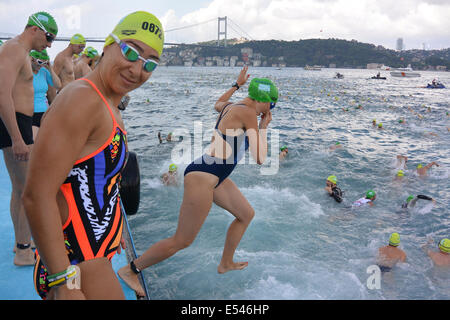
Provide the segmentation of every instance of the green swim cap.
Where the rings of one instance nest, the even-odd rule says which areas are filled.
[[[4,41],[0,40],[0,46],[4,43],[2,42]]]
[[[45,60],[49,60],[49,57],[46,50],[44,49],[45,50],[38,52],[40,51],[32,50],[30,51],[29,55],[34,58],[37,59],[47,61]]]
[[[450,239],[445,238],[447,239],[442,239],[439,244],[439,249],[444,252],[446,253],[450,253]]]
[[[143,11],[138,11],[127,15],[121,19],[112,32],[112,34],[116,35],[120,40],[125,39],[135,39],[141,41],[158,52],[159,56],[162,54],[164,42],[164,32],[162,24],[157,17],[150,13]],[[105,41],[105,47],[115,42],[112,36],[108,36]]]
[[[86,47],[82,53],[83,54],[87,56],[87,57],[92,59],[96,57],[97,55],[98,57],[98,51],[94,48],[90,46],[88,47]]]
[[[270,79],[264,78],[255,78],[251,80],[248,89],[248,97],[259,102],[272,102],[276,103],[278,99],[278,89]]]
[[[398,121],[399,123],[403,123],[403,119],[399,119]]]
[[[336,142],[335,145],[340,145],[340,142]]]
[[[380,129],[382,127],[382,123],[379,123],[378,126]]]
[[[389,239],[389,245],[397,247],[400,243],[400,235],[397,233],[392,233]]]
[[[280,150],[281,152],[288,148],[287,146],[284,146],[280,148]]]
[[[376,193],[372,190],[368,190],[370,191],[367,191],[366,196],[367,199],[371,199],[371,198],[375,197]]]
[[[407,204],[408,203],[412,200],[415,198],[413,197],[415,196],[411,195],[406,199]]]
[[[30,56],[36,59],[41,59],[41,54],[40,52],[35,50],[31,50],[29,53]]]
[[[55,20],[49,13],[45,12],[38,12],[34,14],[33,14],[29,17],[27,25],[34,26],[36,26],[42,29],[42,27],[46,31],[56,36],[58,32],[58,28]]]
[[[328,181],[333,182],[331,183],[337,184],[337,177],[333,175],[332,175],[328,177],[327,180]]]
[[[74,44],[79,45],[86,44],[86,41],[84,37],[80,34],[74,34],[71,39],[70,42],[70,44]]]
[[[172,172],[176,171],[177,170],[177,166],[175,164],[171,164],[169,167],[169,171]]]

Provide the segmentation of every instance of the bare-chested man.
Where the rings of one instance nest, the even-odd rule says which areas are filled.
[[[450,268],[450,239],[443,239],[439,242],[438,246],[439,250],[438,252],[430,250],[429,251],[429,247],[433,242],[432,238],[431,240],[430,238],[426,244],[422,246],[422,248],[431,259],[433,262],[435,266],[441,267]]]
[[[78,55],[84,50],[86,42],[84,38],[80,33],[73,35],[67,48],[60,52],[55,58],[54,65],[53,69],[60,79],[62,84],[61,90],[69,83],[75,80],[75,63],[73,59],[73,55],[76,54]]]
[[[389,272],[394,267],[397,262],[406,262],[406,253],[398,247],[400,244],[400,237],[398,233],[392,233],[389,240],[389,245],[379,248],[377,260],[377,264],[382,272]]]
[[[33,74],[29,54],[31,50],[41,51],[50,46],[58,31],[55,20],[51,15],[45,12],[39,12],[30,16],[25,29],[21,34],[3,44],[0,48],[0,147],[3,151],[4,160],[11,180],[12,187],[10,208],[15,234],[16,242],[14,264],[19,265],[34,265],[34,254],[31,248],[31,234],[24,211],[21,199],[26,177],[27,163],[33,142],[32,127],[32,119],[34,108]]]
[[[96,57],[98,54],[97,50],[91,47],[87,47],[82,53],[81,57],[75,61],[74,65],[75,65],[74,71],[75,75],[75,79],[83,78],[85,76],[90,72],[93,70],[90,66],[94,61]]]

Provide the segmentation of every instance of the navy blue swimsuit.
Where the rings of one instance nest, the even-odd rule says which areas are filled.
[[[219,123],[229,110],[224,114],[225,109],[232,103],[230,103],[223,108],[215,127],[215,129],[218,133],[232,148],[232,154],[227,159],[223,159],[204,154],[189,165],[185,170],[184,175],[188,174],[189,172],[198,171],[212,174],[218,177],[219,181],[215,187],[216,188],[232,173],[237,163],[241,160],[249,146],[248,138],[245,132],[238,136],[227,136],[220,132],[218,128]]]

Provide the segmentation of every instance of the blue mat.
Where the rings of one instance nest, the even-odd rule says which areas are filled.
[[[39,300],[40,298],[34,289],[33,278],[33,266],[18,267],[13,264],[14,256],[13,250],[14,244],[14,232],[9,210],[11,189],[11,185],[8,173],[3,160],[3,153],[0,156],[0,242],[1,246],[0,253],[0,300]],[[116,272],[121,267],[128,263],[124,252],[120,255],[116,254],[112,260],[113,267]],[[134,291],[128,288],[119,278],[127,300],[137,300]]]

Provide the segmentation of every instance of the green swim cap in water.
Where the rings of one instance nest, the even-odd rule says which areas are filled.
[[[164,32],[162,24],[157,17],[150,13],[143,11],[138,11],[127,15],[121,19],[112,32],[112,34],[116,35],[120,40],[125,39],[133,39],[141,41],[158,52],[159,56],[162,54],[164,42]],[[112,36],[108,36],[105,41],[105,47],[115,42]]]
[[[375,197],[376,193],[372,190],[368,190],[370,191],[367,191],[366,196],[367,199],[371,199],[371,198]]]
[[[58,32],[58,28],[55,20],[49,13],[45,12],[38,12],[34,14],[33,14],[29,17],[27,25],[34,26],[36,26],[56,36]]]
[[[328,181],[332,182],[333,184],[337,184],[337,177],[333,175],[332,175],[328,177],[327,180]]]
[[[413,197],[415,196],[411,195],[406,199],[407,204],[408,203],[412,200],[415,198]]]
[[[97,55],[98,57],[98,51],[94,48],[90,46],[88,47],[86,47],[82,53],[82,54],[87,56],[87,57],[92,59],[96,57]]]
[[[280,150],[281,152],[288,148],[287,146],[284,146],[280,148]]]
[[[450,239],[442,239],[439,244],[439,249],[444,252],[446,253],[450,253]]]
[[[248,97],[259,102],[272,102],[276,103],[278,99],[278,89],[270,79],[264,78],[254,78],[250,83],[248,90]]]
[[[398,233],[392,233],[389,240],[389,245],[397,247],[400,243],[400,237]]]

